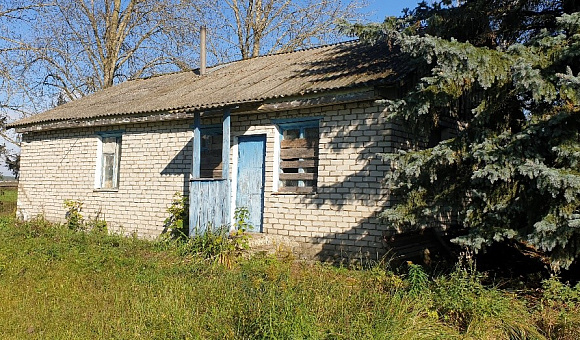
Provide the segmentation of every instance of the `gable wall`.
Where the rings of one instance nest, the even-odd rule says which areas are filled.
[[[232,116],[232,172],[236,171],[235,166],[236,135],[267,134],[264,216],[264,235],[296,245],[296,251],[305,257],[360,256],[375,258],[383,248],[381,243],[384,227],[380,226],[377,215],[388,203],[388,191],[383,187],[382,180],[388,167],[377,154],[391,151],[395,144],[404,142],[405,135],[395,125],[385,121],[386,111],[369,102],[365,103],[337,105],[320,108]],[[99,211],[112,227],[122,226],[125,232],[136,232],[141,237],[155,237],[162,231],[167,209],[175,192],[187,193],[187,181],[191,165],[191,122],[175,121],[117,126],[109,130],[123,129],[119,190],[115,192],[101,192],[93,190],[97,143],[96,132],[108,129],[78,129],[28,134],[23,137],[18,210],[28,218],[41,213],[50,219],[63,221],[65,213],[63,202],[66,198],[84,202],[83,214],[93,218]],[[273,186],[277,163],[274,158],[275,140],[280,136],[271,119],[321,116],[317,194],[277,194]],[[219,118],[201,122],[205,124],[219,122]]]

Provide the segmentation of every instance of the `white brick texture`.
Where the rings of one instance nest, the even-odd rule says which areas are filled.
[[[319,108],[256,114],[232,115],[231,135],[267,134],[264,210],[264,233],[285,238],[301,245],[297,252],[304,258],[377,257],[383,253],[382,239],[383,229],[377,215],[388,203],[388,191],[383,185],[384,174],[389,168],[377,153],[391,152],[394,147],[404,145],[404,134],[399,126],[385,120],[387,113],[381,107],[365,102]],[[65,216],[64,199],[78,200],[84,202],[83,213],[88,219],[97,215],[106,220],[113,230],[136,234],[141,237],[156,237],[162,232],[167,209],[175,192],[187,194],[192,157],[192,122],[186,121],[163,122],[122,125],[92,129],[88,128],[29,133],[23,135],[18,205],[19,213],[28,218],[41,214],[50,220],[63,221]],[[321,117],[317,192],[308,194],[279,194],[273,186],[277,165],[275,148],[278,131],[271,120],[314,116]],[[104,132],[123,129],[120,168],[119,190],[110,192],[94,190],[94,183],[98,132]],[[218,118],[205,119],[203,123],[220,123]],[[236,172],[234,163],[229,168]]]

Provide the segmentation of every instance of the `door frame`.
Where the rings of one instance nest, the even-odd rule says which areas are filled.
[[[238,158],[239,144],[239,138],[244,137],[263,136],[265,140],[264,149],[264,173],[262,195],[263,195],[262,210],[262,225],[261,232],[264,232],[264,212],[266,185],[267,187],[266,177],[268,162],[267,154],[268,142],[271,132],[270,130],[262,129],[257,129],[233,136],[232,159],[231,178],[231,199],[230,210],[231,222],[230,231],[235,231],[235,215],[237,192],[238,166],[239,162]]]

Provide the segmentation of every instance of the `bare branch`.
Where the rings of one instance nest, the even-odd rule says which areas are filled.
[[[216,12],[220,18],[214,21],[213,29],[216,33],[215,39],[219,39],[225,44],[231,47],[232,43],[229,38],[233,36],[237,37],[236,45],[241,58],[255,57],[261,54],[293,50],[297,48],[338,41],[342,38],[340,34],[333,26],[337,20],[351,20],[361,19],[360,9],[365,5],[365,1],[315,0],[292,1],[288,0],[227,0],[218,3]],[[232,20],[236,24],[229,24]]]

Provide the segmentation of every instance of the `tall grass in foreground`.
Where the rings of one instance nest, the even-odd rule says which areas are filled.
[[[106,234],[101,231],[78,232],[40,220],[20,224],[6,218],[0,221],[0,338],[5,339],[206,339],[249,339],[253,338],[300,339],[407,339],[460,338],[575,338],[579,320],[576,290],[553,282],[552,295],[562,290],[568,293],[565,301],[550,300],[558,305],[539,303],[531,307],[516,296],[482,286],[475,276],[460,270],[449,276],[431,280],[418,268],[405,277],[395,275],[380,266],[364,271],[355,271],[318,264],[307,264],[273,257],[255,256],[249,259],[239,258],[228,267],[206,257],[195,255],[184,255],[183,244],[165,241],[154,242]],[[539,316],[546,316],[550,324],[541,325]],[[566,320],[557,319],[564,314]]]
[[[7,187],[0,187],[0,216],[14,216],[16,210],[17,194],[17,188]]]

